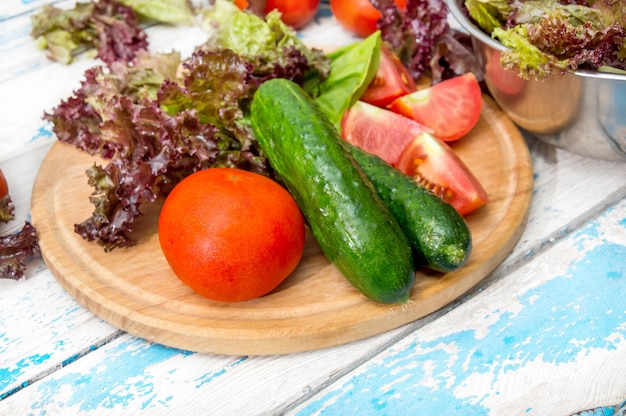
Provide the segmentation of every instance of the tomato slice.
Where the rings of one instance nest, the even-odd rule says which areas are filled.
[[[408,70],[402,63],[398,57],[382,43],[378,70],[374,78],[360,99],[368,103],[381,107],[385,107],[397,98],[416,91],[416,85]]]
[[[449,146],[428,133],[424,133],[415,138],[405,149],[400,156],[396,167],[401,171],[413,177],[417,182],[430,189],[443,200],[451,204],[461,215],[465,215],[488,203],[488,195],[478,180],[465,164]]]
[[[369,0],[330,0],[330,7],[332,14],[341,25],[348,30],[362,37],[368,36],[377,30],[377,22],[382,16],[381,12],[372,5]],[[403,11],[406,7],[407,0],[395,0],[395,4]]]
[[[479,120],[482,108],[482,94],[479,83],[473,73],[469,72],[460,76],[442,81],[432,86],[398,98],[390,104],[389,108],[393,111],[411,118],[431,128],[436,137],[444,141],[452,141],[461,138],[473,128]]]
[[[413,139],[429,129],[413,120],[385,109],[358,100],[344,115],[341,122],[341,135],[345,141],[361,148],[367,152],[376,155],[394,166],[403,150]]]

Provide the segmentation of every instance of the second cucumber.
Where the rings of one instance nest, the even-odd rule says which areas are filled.
[[[262,84],[256,93],[251,106],[251,121],[256,138],[278,176],[297,201],[313,234],[326,256],[356,288],[369,298],[380,303],[399,303],[407,301],[415,279],[415,272],[410,245],[402,230],[348,150],[335,128],[318,106],[298,85],[285,79],[273,79]]]

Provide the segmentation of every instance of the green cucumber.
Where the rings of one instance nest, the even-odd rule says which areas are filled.
[[[463,217],[449,204],[443,201],[429,190],[419,185],[409,176],[396,169],[375,155],[370,154],[355,146],[347,145],[353,156],[374,186],[380,197],[400,224],[412,247],[416,265],[423,265],[436,271],[449,272],[457,269],[466,263],[472,249],[472,240],[471,233]]]
[[[386,304],[407,302],[415,278],[415,270],[410,245],[400,226],[379,197],[370,182],[354,160],[332,123],[320,108],[300,86],[286,79],[273,79],[262,84],[255,94],[251,107],[251,124],[258,143],[280,180],[294,197],[322,251],[355,288],[372,300]]]

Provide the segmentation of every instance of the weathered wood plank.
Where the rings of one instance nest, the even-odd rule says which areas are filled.
[[[538,256],[536,260],[489,287],[456,309],[420,329],[297,408],[292,414],[302,415],[317,414],[523,414],[566,414],[622,402],[626,391],[626,342],[626,198],[600,216]]]
[[[324,385],[330,375],[340,373],[353,366],[357,366],[362,358],[402,334],[402,330],[395,330],[371,340],[313,352],[273,357],[237,357],[192,353],[146,342],[130,336],[124,336],[65,367],[0,402],[0,413],[25,414],[41,411],[77,415],[85,414],[114,415],[123,409],[123,414],[169,415],[173,413],[191,415],[210,414],[216,416],[270,414],[309,391]]]

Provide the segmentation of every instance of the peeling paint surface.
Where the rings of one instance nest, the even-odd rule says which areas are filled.
[[[624,213],[624,201],[619,210],[614,208],[564,241],[561,252],[567,252],[570,260],[559,273],[549,276],[535,275],[536,285],[521,293],[509,293],[506,287],[493,287],[474,298],[474,302],[490,301],[482,315],[471,317],[467,329],[459,330],[449,322],[463,318],[464,311],[455,310],[431,324],[434,328],[425,328],[408,342],[401,343],[364,366],[300,410],[296,415],[327,415],[356,413],[360,415],[400,414],[406,412],[413,414],[453,414],[476,415],[491,414],[493,403],[502,403],[501,393],[510,393],[509,383],[518,383],[520,395],[530,395],[533,388],[546,388],[545,399],[550,400],[549,394],[558,394],[562,387],[564,370],[592,361],[617,360],[626,353],[626,219],[615,214]],[[529,406],[524,413],[543,415],[543,409]],[[548,266],[551,261],[549,252],[539,260]],[[515,272],[520,276],[533,271],[526,268]],[[497,296],[488,292],[492,289],[498,291]],[[454,327],[454,331],[445,331],[445,327]]]

